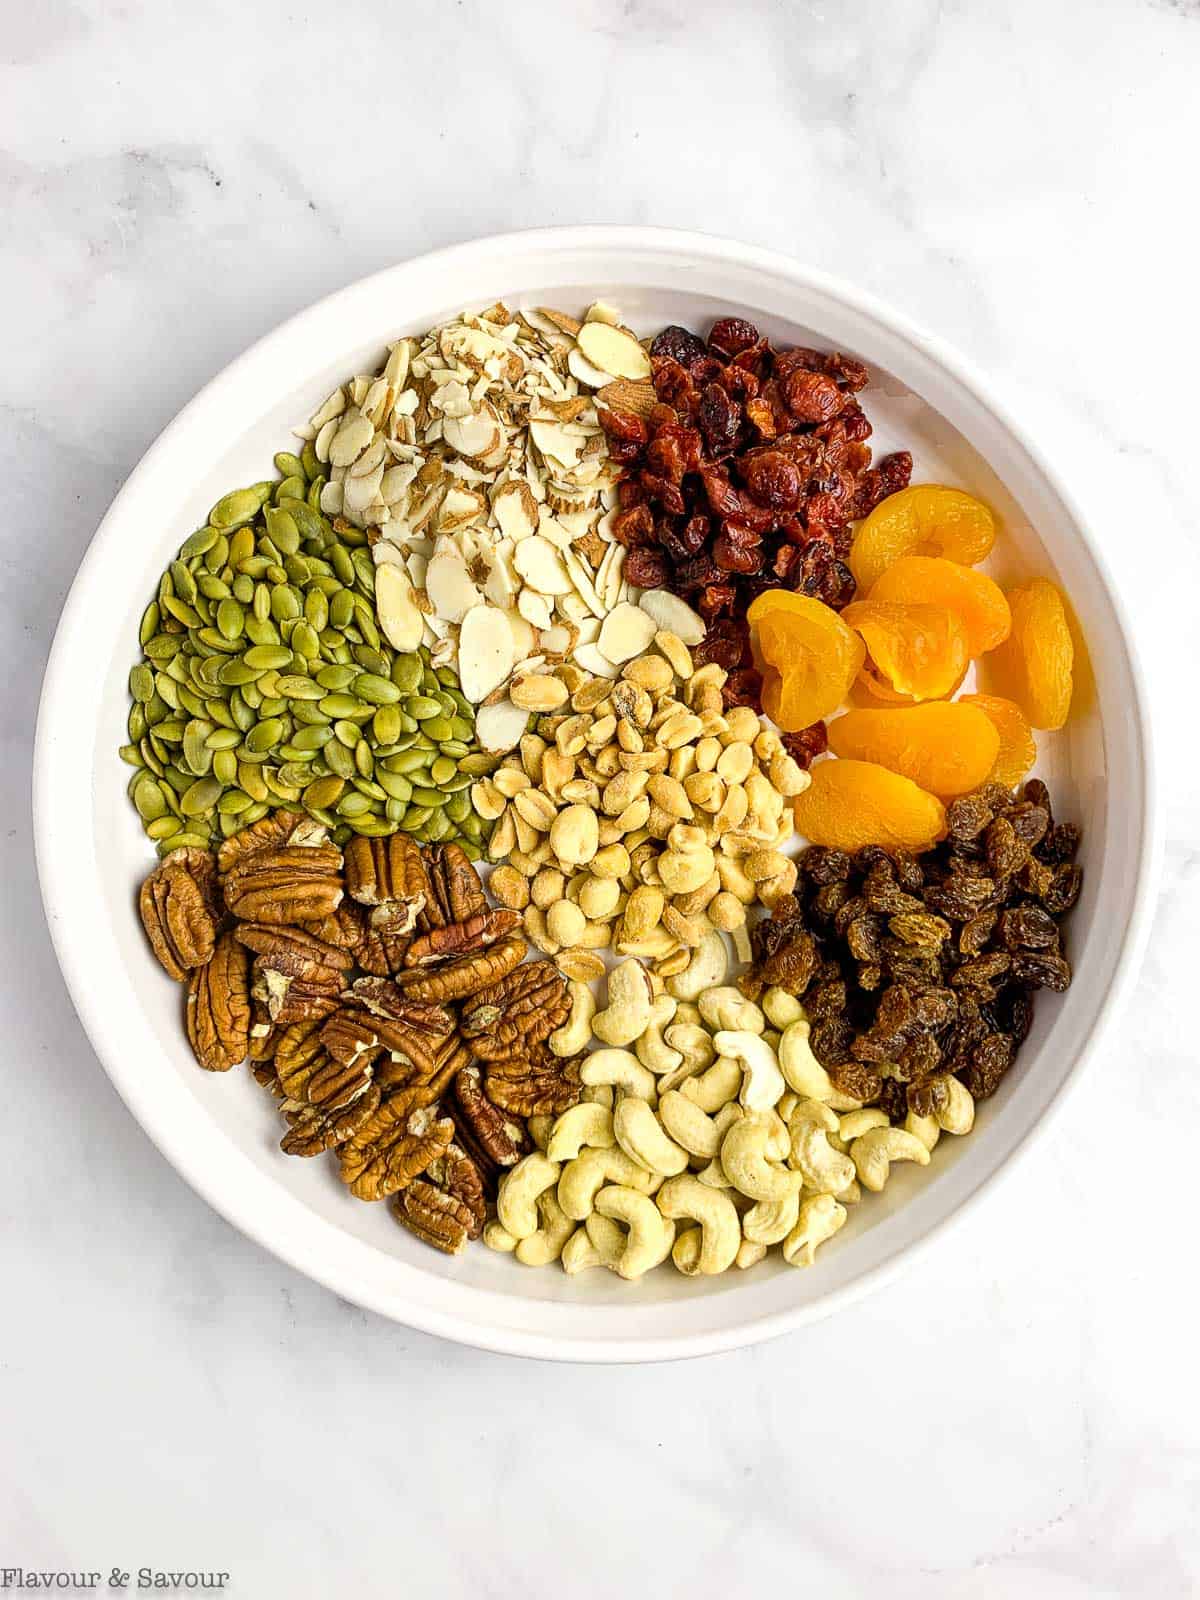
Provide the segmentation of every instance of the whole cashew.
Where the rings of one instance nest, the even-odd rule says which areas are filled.
[[[650,1023],[654,996],[649,975],[639,961],[630,958],[609,971],[607,986],[608,1006],[592,1017],[592,1033],[609,1046],[626,1046],[638,1039]]]
[[[657,1093],[654,1074],[641,1064],[631,1052],[625,1049],[610,1048],[596,1051],[587,1056],[580,1067],[581,1082],[587,1087],[609,1086],[655,1103]]]
[[[741,1239],[741,1226],[737,1211],[727,1195],[702,1183],[690,1175],[670,1177],[656,1195],[658,1208],[664,1216],[675,1220],[691,1218],[700,1224],[701,1240],[698,1271],[702,1274],[712,1275],[725,1271],[734,1261]]]
[[[549,1159],[560,1162],[569,1161],[578,1156],[584,1146],[596,1148],[612,1148],[616,1141],[613,1131],[613,1117],[610,1109],[598,1104],[580,1103],[560,1114],[554,1122],[545,1152]]]
[[[571,1001],[571,1010],[566,1023],[550,1035],[548,1041],[549,1048],[555,1055],[563,1057],[573,1056],[584,1050],[590,1041],[592,1020],[596,1010],[596,1002],[589,984],[572,979],[568,984]]]
[[[765,1026],[764,1016],[759,1007],[749,1000],[734,986],[720,986],[702,993],[698,1003],[702,1018],[715,1033],[717,1029],[762,1034]]]
[[[741,1220],[743,1234],[749,1242],[769,1246],[781,1242],[795,1226],[798,1219],[801,1195],[797,1192],[780,1201],[759,1201],[744,1214]]]
[[[711,1187],[721,1189],[732,1189],[733,1185],[725,1171],[721,1161],[720,1148],[705,1168],[698,1171],[696,1175],[699,1181]],[[734,1124],[742,1119],[745,1114],[740,1106],[734,1101],[730,1101],[716,1112],[712,1120],[718,1135],[719,1141],[723,1142],[725,1135]]]
[[[683,1062],[683,1053],[667,1044],[663,1036],[663,1030],[671,1023],[678,1004],[672,996],[664,994],[656,997],[651,1008],[650,1020],[645,1030],[635,1043],[634,1048],[639,1061],[656,1074],[666,1074],[680,1067]]]
[[[677,1024],[686,1024],[694,1026],[701,1025],[702,1019],[698,1005],[694,1002],[680,1000],[677,1005],[675,1020]]]
[[[824,1067],[818,1062],[809,1045],[810,1024],[805,1019],[799,1019],[786,1026],[782,1034],[778,1054],[779,1065],[789,1086],[801,1095],[819,1100],[839,1110],[858,1109],[859,1102],[837,1091]]]
[[[520,1239],[515,1248],[516,1259],[528,1266],[543,1266],[558,1260],[567,1241],[574,1231],[575,1223],[563,1213],[552,1188],[538,1196],[537,1208],[541,1218],[541,1226],[532,1234]]]
[[[798,1171],[809,1188],[820,1193],[836,1193],[846,1188],[855,1178],[855,1164],[849,1157],[833,1148],[829,1142],[830,1128],[807,1113],[812,1101],[802,1101],[793,1113],[789,1126],[791,1164]]]
[[[774,1052],[764,1038],[754,1032],[723,1030],[715,1033],[714,1042],[720,1055],[742,1061],[745,1072],[738,1099],[748,1111],[764,1111],[772,1109],[785,1091],[786,1085]]]
[[[772,1112],[746,1113],[723,1137],[720,1155],[721,1166],[735,1188],[752,1200],[781,1200],[798,1191],[802,1181],[801,1174],[778,1164],[788,1153],[790,1142],[786,1126]]]
[[[620,1258],[625,1246],[624,1234],[618,1225],[606,1218],[593,1216],[587,1220],[592,1224],[603,1225],[604,1233],[597,1228],[594,1235],[586,1225],[578,1227],[564,1246],[560,1259],[564,1270],[571,1275],[592,1267],[606,1266],[612,1268]]]
[[[518,1162],[501,1180],[497,1198],[497,1213],[502,1226],[517,1240],[525,1239],[538,1230],[537,1198],[558,1181],[561,1169],[559,1163],[550,1160],[540,1152],[535,1151]]]
[[[650,1172],[669,1177],[685,1171],[688,1165],[688,1153],[665,1132],[654,1112],[646,1101],[632,1096],[624,1096],[613,1113],[613,1128],[619,1147],[636,1162]]]
[[[677,1229],[676,1236],[671,1252],[672,1261],[678,1271],[688,1276],[700,1275],[701,1267],[702,1231],[698,1225],[684,1229]]]
[[[714,1121],[697,1105],[677,1090],[668,1090],[659,1097],[658,1115],[667,1133],[691,1155],[707,1161],[713,1159],[719,1151],[721,1137]]]
[[[496,1219],[492,1219],[485,1224],[482,1234],[483,1242],[490,1248],[500,1252],[509,1253],[514,1250],[518,1242],[516,1238]]]
[[[695,951],[686,970],[668,980],[668,991],[678,1000],[696,1001],[704,991],[722,983],[727,972],[728,958],[725,944],[720,932],[712,930]]]
[[[615,1099],[613,1086],[604,1084],[584,1085],[581,1091],[581,1103],[601,1105],[611,1111]]]
[[[771,986],[764,992],[760,1003],[768,1021],[776,1028],[782,1030],[788,1027],[793,1022],[804,1019],[804,1010],[799,1000],[787,991],[777,986]]]
[[[766,1257],[768,1246],[743,1239],[735,1258],[735,1266],[740,1269],[744,1269],[754,1266]]]
[[[936,1118],[932,1116],[921,1116],[909,1110],[903,1125],[905,1131],[918,1138],[931,1154],[941,1138],[941,1130]]]
[[[596,1197],[595,1209],[598,1214],[625,1224],[628,1229],[625,1247],[615,1269],[622,1278],[633,1281],[664,1260],[671,1250],[675,1234],[674,1223],[663,1217],[654,1201],[636,1190],[628,1187],[610,1186],[601,1189]]]
[[[883,1189],[889,1176],[890,1164],[894,1161],[908,1160],[925,1167],[930,1161],[930,1152],[919,1138],[900,1127],[874,1128],[857,1138],[849,1149],[859,1180],[865,1188],[877,1192]]]
[[[960,1137],[970,1132],[973,1126],[975,1113],[975,1101],[967,1088],[954,1077],[948,1077],[945,1084],[949,1093],[948,1103],[936,1113],[936,1120],[941,1130]]]
[[[649,1194],[655,1185],[653,1176],[618,1147],[609,1149],[586,1149],[563,1167],[558,1184],[558,1201],[564,1213],[575,1221],[584,1221],[594,1208],[595,1196],[605,1184],[619,1184]]]
[[[839,1118],[837,1130],[840,1139],[847,1145],[870,1129],[889,1125],[889,1116],[880,1107],[868,1107],[845,1114]]]
[[[741,1062],[731,1057],[720,1057],[702,1074],[687,1079],[680,1086],[680,1092],[705,1112],[712,1113],[720,1109],[737,1095],[742,1081],[743,1071]]]
[[[844,1208],[831,1194],[820,1194],[802,1201],[798,1222],[781,1246],[784,1259],[790,1264],[800,1266],[812,1266],[818,1246],[829,1239],[844,1225],[847,1214]]]
[[[716,1053],[710,1033],[700,1024],[676,1020],[664,1030],[664,1038],[668,1047],[678,1052],[681,1061],[675,1069],[663,1075],[659,1083],[660,1092],[669,1088],[677,1088],[684,1080],[705,1070],[715,1059]]]
[[[553,1124],[554,1118],[548,1115],[536,1115],[527,1118],[527,1130],[536,1148],[544,1153]]]

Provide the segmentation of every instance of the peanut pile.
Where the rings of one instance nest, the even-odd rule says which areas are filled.
[[[745,913],[756,901],[769,907],[795,887],[796,868],[781,849],[793,832],[789,801],[811,781],[753,710],[723,705],[724,669],[712,663],[697,669],[678,635],[659,629],[649,652],[624,663],[616,680],[590,676],[572,663],[516,680],[509,691],[515,702],[540,713],[535,729],[492,775],[475,783],[471,799],[479,815],[494,824],[486,855],[496,864],[489,887],[501,904],[521,913],[527,938],[572,978],[589,981],[605,969],[599,950],[643,960],[658,980],[680,973],[714,928],[732,934],[743,959],[749,959]]]

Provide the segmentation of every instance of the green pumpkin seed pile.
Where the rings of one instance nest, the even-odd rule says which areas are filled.
[[[129,741],[120,756],[137,769],[128,791],[160,855],[183,846],[211,846],[283,804],[299,806],[329,827],[336,841],[403,831],[424,842],[455,838],[476,859],[490,827],[472,809],[469,791],[473,779],[496,764],[474,744],[474,713],[451,669],[432,667],[427,650],[397,655],[378,631],[374,609],[374,567],[365,532],[339,521],[336,531],[316,507],[325,481],[310,443],[301,458],[284,452],[274,458],[283,479],[233,491],[214,505],[207,524],[184,542],[141,620],[143,659],[130,673]]]

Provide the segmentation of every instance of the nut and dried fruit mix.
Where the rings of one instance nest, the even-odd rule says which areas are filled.
[[[1053,817],[1033,730],[1061,728],[1070,710],[1075,644],[1064,596],[1040,576],[1005,592],[979,569],[997,538],[990,509],[958,488],[913,483],[906,451],[872,462],[864,365],[841,354],[775,346],[743,318],[640,338],[600,301],[582,314],[495,305],[390,345],[378,369],[340,384],[275,461],[278,478],[227,493],[170,564],[142,621],[129,720],[130,796],[163,861],[143,884],[138,906],[154,955],[186,992],[185,1032],[202,1067],[224,1072],[244,1062],[280,1104],[286,1154],[331,1153],[352,1195],[389,1204],[405,1229],[449,1254],[478,1238],[527,1265],[604,1266],[632,1281],[660,1262],[697,1275],[752,1266],[777,1245],[783,1261],[805,1266],[898,1161],[928,1166],[942,1134],[965,1135],[1029,1034],[1036,991],[1070,984],[1061,920],[1080,896],[1079,829]]]

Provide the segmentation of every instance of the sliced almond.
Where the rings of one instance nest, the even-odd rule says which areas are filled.
[[[517,597],[517,608],[520,614],[533,628],[538,629],[549,626],[552,614],[552,602],[550,597],[540,594],[532,588],[524,588]]]
[[[375,575],[375,603],[380,626],[393,649],[406,653],[417,650],[424,635],[424,619],[416,603],[413,586],[407,574],[401,567],[387,563],[377,567]]]
[[[578,320],[565,313],[549,307],[538,307],[540,315],[561,332],[569,334],[573,337],[578,334],[581,324]]]
[[[477,705],[509,678],[516,656],[512,631],[505,614],[487,603],[481,603],[468,612],[462,622],[459,639],[459,670],[461,691],[471,703]]]
[[[514,657],[522,665],[538,645],[533,625],[517,609],[509,609],[504,612],[512,634]]]
[[[346,414],[329,444],[329,461],[332,466],[350,466],[373,441],[374,429],[369,419],[365,417],[355,408],[351,408]]]
[[[574,586],[588,607],[595,616],[603,618],[605,610],[595,589],[591,574],[586,564],[572,548],[562,551],[562,559]]]
[[[478,709],[475,719],[475,733],[481,747],[486,751],[494,753],[505,752],[515,748],[528,727],[529,715],[506,698]]]
[[[599,322],[615,326],[620,325],[620,313],[613,305],[598,299],[590,305],[585,314],[585,323]]]
[[[463,455],[476,458],[490,455],[501,441],[503,436],[498,420],[490,410],[485,408],[461,418],[446,418],[443,427],[443,437],[448,445]]]
[[[514,547],[513,566],[525,583],[541,594],[554,596],[567,593],[572,589],[572,581],[564,564],[565,552],[561,552],[547,539],[539,533],[524,539]]]
[[[585,323],[578,336],[578,345],[583,354],[591,364],[615,378],[642,380],[650,378],[651,364],[648,355],[631,335],[601,320]]]
[[[527,537],[536,530],[538,523],[538,505],[526,481],[522,479],[511,479],[495,491],[492,498],[492,512],[503,536],[516,541]]]
[[[624,379],[618,379],[607,383],[595,394],[597,402],[612,410],[628,413],[645,418],[658,403],[657,396],[652,383],[645,381],[632,381]]]
[[[567,364],[569,372],[581,383],[594,390],[600,390],[611,382],[610,374],[593,365],[577,346],[568,353]]]
[[[599,649],[608,660],[620,664],[644,653],[649,647],[657,630],[654,620],[640,608],[627,604],[618,606],[605,617],[597,643]]]
[[[575,466],[583,443],[579,437],[568,432],[568,425],[555,422],[532,421],[529,426],[530,437],[543,456],[565,467]]]
[[[492,553],[493,559],[491,568],[483,586],[485,597],[500,610],[507,610],[515,603],[520,589],[520,583],[512,564],[512,553],[510,541],[504,540],[497,544]]]
[[[598,677],[615,680],[619,673],[619,667],[608,660],[601,652],[596,644],[579,644],[575,649],[574,660],[582,668]]]
[[[428,563],[425,578],[425,588],[438,616],[451,624],[461,622],[469,610],[480,603],[482,596],[468,574],[465,564],[451,549],[441,549]]]
[[[641,595],[638,604],[653,620],[658,630],[674,633],[689,647],[699,644],[704,638],[707,630],[703,618],[681,599],[664,589],[645,590]]]

